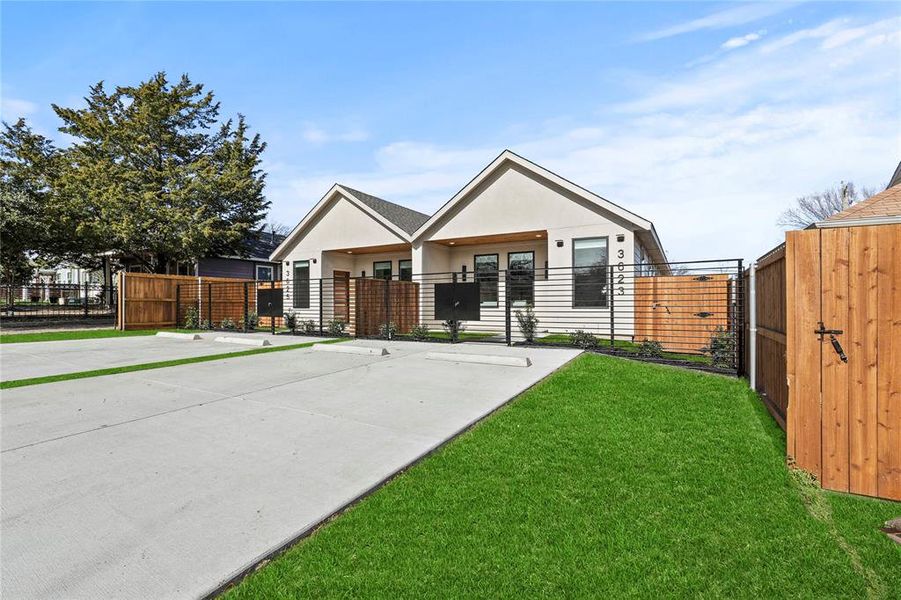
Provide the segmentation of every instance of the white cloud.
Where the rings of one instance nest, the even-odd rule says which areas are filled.
[[[38,108],[37,104],[26,100],[14,98],[3,98],[0,101],[0,117],[7,122],[11,122],[16,120],[21,117],[27,117],[37,112]]]
[[[792,7],[793,3],[781,2],[768,2],[764,3],[746,4],[727,9],[696,19],[681,23],[642,35],[639,39],[643,41],[652,41],[703,30],[716,30],[751,23],[784,11]]]
[[[742,47],[761,39],[766,32],[763,29],[762,31],[749,33],[743,36],[734,37],[729,39],[721,45],[721,49],[726,50],[730,50]]]
[[[369,137],[369,133],[360,128],[348,128],[337,131],[329,131],[313,123],[306,124],[302,133],[303,139],[310,143],[316,144],[320,144],[336,142],[357,142],[366,141]]]
[[[510,143],[510,149],[654,221],[672,260],[729,257],[754,258],[783,239],[775,220],[796,197],[818,191],[841,180],[872,186],[886,183],[901,154],[901,116],[896,109],[901,101],[901,76],[897,58],[901,49],[898,19],[863,24],[837,21],[787,35],[767,44],[754,44],[745,52],[728,52],[697,69],[683,71],[662,82],[651,81],[629,102],[605,109],[604,116],[568,120],[568,127],[538,123]],[[466,148],[404,140],[377,149],[372,169],[295,178],[277,193],[291,202],[277,202],[277,210],[291,210],[277,218],[296,222],[335,180],[429,213],[437,209],[504,148],[489,144]]]

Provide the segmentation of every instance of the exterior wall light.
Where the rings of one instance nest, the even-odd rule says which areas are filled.
[[[564,245],[564,241],[562,240],[556,240],[555,242],[557,247],[561,249]]]

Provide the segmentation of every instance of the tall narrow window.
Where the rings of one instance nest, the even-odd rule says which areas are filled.
[[[573,307],[607,307],[608,259],[608,241],[606,237],[573,240]]]
[[[399,260],[399,276],[400,280],[405,281],[412,281],[412,260]]]
[[[497,307],[498,301],[498,254],[490,254],[488,255],[474,255],[474,275],[475,281],[479,284],[480,302],[481,306],[486,307]]]
[[[535,277],[534,252],[530,251],[508,253],[508,279],[510,287],[509,296],[512,306],[523,306],[527,304],[534,304],[534,283]]]
[[[295,261],[293,267],[293,308],[310,308],[310,268],[308,259],[302,261]]]
[[[388,279],[392,278],[392,261],[374,261],[373,276],[375,278]]]

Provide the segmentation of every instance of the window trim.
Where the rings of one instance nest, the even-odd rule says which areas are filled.
[[[413,269],[413,263],[412,259],[399,259],[398,262],[398,276],[399,280],[404,281],[412,281]],[[409,263],[410,279],[403,279],[403,263]]]
[[[311,305],[310,293],[312,288],[310,274],[310,270],[311,260],[295,260],[292,264],[292,269],[291,273],[292,279],[292,285],[291,289],[292,295],[292,308],[297,309],[309,309]],[[302,263],[306,263],[307,271],[307,292],[305,300],[305,304],[297,305],[300,299],[297,288],[299,281],[296,276],[298,266],[303,266]]]
[[[531,304],[534,308],[535,304],[535,283],[536,277],[535,258],[536,252],[533,250],[515,250],[507,252],[507,274],[506,281],[509,282],[510,274],[512,270],[510,266],[510,256],[513,254],[531,254],[532,274],[531,285],[532,289],[531,298],[531,303],[528,302],[516,304],[523,301],[511,301],[511,307],[522,307]]]
[[[275,277],[275,269],[273,265],[269,264],[264,264],[256,263],[255,266],[255,271],[254,273],[255,277],[255,281],[274,281]],[[267,279],[261,279],[259,276],[259,271],[261,268],[265,269],[269,269],[271,276]]]
[[[389,280],[393,279],[393,260],[383,260],[379,261],[373,261],[373,279],[384,279]],[[387,278],[379,277],[377,273],[378,269],[376,265],[383,264],[387,263],[389,267],[389,273]]]
[[[610,241],[609,236],[591,236],[571,239],[571,262],[572,284],[572,291],[571,308],[574,310],[589,310],[608,309],[610,305],[610,282],[606,279],[610,266]],[[593,240],[599,240],[601,239],[605,240],[607,255],[607,263],[605,266],[605,285],[608,287],[604,303],[593,306],[576,306],[575,302],[576,298],[576,269],[585,267],[577,267],[575,259],[576,245],[576,241]]]
[[[496,279],[495,282],[497,284],[495,301],[480,301],[480,307],[487,308],[497,308],[499,305],[499,298],[500,294],[499,289],[499,271],[500,273],[499,253],[488,253],[484,254],[477,254],[473,255],[473,280],[477,283],[482,284],[479,280],[479,273],[477,259],[481,257],[494,257],[497,266],[495,272]]]

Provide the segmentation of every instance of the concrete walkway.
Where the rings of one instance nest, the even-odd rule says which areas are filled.
[[[295,350],[157,370],[7,390],[2,400],[2,502],[1,590],[3,598],[194,598],[204,595],[507,401],[578,354],[575,350],[505,348],[500,346],[388,343],[388,357]],[[533,366],[525,368],[426,360],[429,351],[530,356]]]
[[[233,344],[216,343],[214,338],[224,336],[268,339],[271,345],[297,344],[312,341],[321,341],[326,338],[283,335],[274,336],[264,333],[205,332],[200,334],[202,339],[194,341],[170,339],[153,336],[144,336],[24,343],[0,344],[0,381],[5,381],[161,361],[248,350],[248,346]]]

